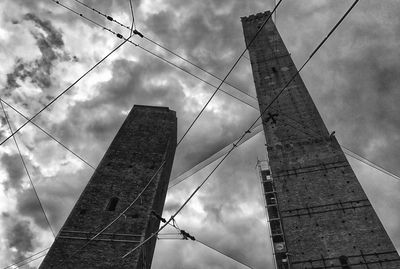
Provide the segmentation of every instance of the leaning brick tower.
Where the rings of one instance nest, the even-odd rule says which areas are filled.
[[[319,114],[301,78],[297,76],[262,118],[269,162],[269,167],[260,170],[263,183],[277,268],[303,269],[307,268],[378,269],[400,269],[400,258],[349,164],[334,135],[330,135]],[[297,71],[295,66],[273,22],[269,20],[249,48],[250,59],[260,110],[263,111],[273,98]],[[249,43],[271,12],[267,12],[241,18],[246,44]]]
[[[104,156],[59,233],[40,267],[42,269],[56,269],[65,268],[84,269],[93,268],[150,269],[156,241],[156,237],[144,245],[137,251],[122,260],[121,257],[158,229],[159,221],[154,215],[161,215],[164,204],[176,146],[177,121],[175,112],[165,107],[155,107],[135,105],[129,114]],[[136,199],[143,190],[144,192],[132,207],[108,229],[91,241],[90,239],[116,218],[130,203]],[[145,190],[144,189],[157,170],[157,174]],[[82,248],[89,241],[88,245]]]

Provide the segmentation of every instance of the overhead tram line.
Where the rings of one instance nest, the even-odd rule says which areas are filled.
[[[96,238],[101,234],[107,230],[110,226],[123,216],[123,213],[127,211],[135,202],[146,189],[158,173],[165,163],[165,161],[163,161],[160,166],[152,177],[150,178],[148,183],[142,191],[127,208],[124,209],[121,214],[120,214],[100,231],[94,236],[90,238],[88,242],[78,249],[71,254],[68,258],[70,258],[77,254],[78,252],[86,247]],[[184,134],[177,143],[177,148],[186,136],[197,120],[219,90],[221,86],[237,64],[243,55],[246,51],[249,44],[239,57],[231,68],[227,75],[225,76],[223,80],[219,85],[206,103],[191,124]],[[131,42],[127,39],[126,39],[120,34],[110,30],[119,38]],[[69,8],[64,5],[63,6],[69,10],[80,16],[84,16],[81,14],[76,12]],[[274,9],[273,13],[279,5],[283,0],[280,0],[278,4]],[[141,246],[149,240],[145,240],[138,246]],[[63,264],[68,260],[65,260],[56,266],[58,266]],[[60,1],[50,0],[58,4],[60,4]],[[166,225],[162,226],[164,227],[171,222],[171,218]],[[251,132],[251,130],[247,130],[245,134]],[[228,156],[226,154],[222,161]],[[221,164],[219,163],[213,171]],[[244,138],[242,136],[239,142]],[[266,24],[267,20],[266,20],[263,26]],[[95,22],[97,24],[101,27],[101,25]],[[263,28],[261,27],[258,32]],[[254,39],[257,37],[255,35]],[[206,182],[204,180],[203,184]],[[138,45],[132,42],[133,44]],[[201,188],[199,187],[197,190]]]
[[[316,53],[329,38],[331,35],[338,27],[344,19],[356,5],[360,0],[355,0],[351,6],[339,20],[328,34],[319,44],[302,66],[288,81],[282,89],[270,102],[257,118],[243,134],[239,141],[245,136],[258,121],[268,110],[271,106],[279,97],[282,93],[299,74],[300,72],[307,64],[313,57]],[[165,228],[181,211],[207,181],[211,176],[223,162],[234,150],[238,146],[235,144],[233,144],[231,149],[220,161],[201,183],[191,194],[172,216],[169,219],[164,225],[160,227],[158,231],[151,236],[142,241],[139,245],[127,252],[122,258],[125,258],[144,244]],[[263,23],[257,32],[257,33],[263,28],[270,17],[273,14],[277,7],[283,0],[280,0],[268,17]],[[245,53],[243,51],[242,55]]]
[[[344,153],[349,156],[358,160],[363,163],[372,167],[396,179],[400,179],[400,177],[393,173],[388,171],[381,166],[371,161],[357,153],[351,150],[347,147],[339,143],[340,146],[344,149]],[[222,79],[213,74],[189,60],[162,45],[155,41],[140,33],[140,36],[159,47],[190,64],[209,75],[221,81]],[[95,12],[120,26],[129,30],[130,28],[116,19],[86,4],[79,0],[72,0],[78,3]],[[245,91],[225,81],[224,83],[230,86],[234,89],[244,94],[253,99],[257,103],[257,98],[249,94]],[[258,111],[259,111],[258,105],[251,103],[249,103],[239,97],[234,96],[234,98],[253,108]],[[274,20],[276,24],[277,18],[277,13],[275,10],[274,15]],[[276,46],[273,51],[276,58],[278,58],[276,55]],[[167,64],[175,65],[168,60]],[[246,59],[251,60],[247,56],[243,55]],[[334,30],[333,28],[328,35],[329,36]],[[276,0],[274,0],[275,6],[276,4]],[[165,58],[161,60],[166,61]],[[217,86],[211,85],[215,88]],[[226,93],[225,91],[221,90],[222,92]],[[187,70],[182,70],[185,72]],[[206,81],[205,83],[209,85]],[[301,123],[297,123],[300,124],[304,125]],[[338,22],[339,24],[342,22]],[[179,66],[177,68],[181,68]],[[179,177],[183,175],[177,176]]]
[[[317,49],[313,52],[314,53],[315,53]],[[227,154],[228,156],[231,151]],[[303,65],[301,69],[305,66]],[[311,57],[308,59],[311,59],[312,55]],[[263,114],[265,112],[264,110]],[[232,147],[235,148],[235,147],[236,146]],[[357,0],[356,2],[358,2]],[[327,39],[327,38],[326,37],[326,39]],[[324,41],[325,41],[325,40],[324,39]],[[300,71],[299,70],[299,72],[300,72]],[[297,74],[296,73],[296,75],[297,75]]]
[[[202,71],[212,77],[222,82],[223,79],[208,71],[203,67],[186,58],[170,49],[156,41],[153,40],[146,35],[138,31],[134,32],[133,33],[162,49],[191,65]],[[110,21],[126,29],[130,30],[129,26],[122,23],[118,20],[113,17],[102,12],[90,6],[79,0],[72,0],[89,9]],[[249,97],[253,99],[257,102],[257,98],[251,95],[247,92],[237,87],[226,81],[224,81],[224,84],[228,85],[234,89]],[[258,110],[258,106],[252,106],[257,110]],[[136,26],[135,29],[136,30]]]

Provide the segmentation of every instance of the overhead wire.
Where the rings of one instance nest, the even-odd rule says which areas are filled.
[[[188,132],[192,127],[194,123],[199,117],[211,100],[215,95],[220,88],[224,81],[229,75],[240,59],[240,56],[239,58],[231,69],[227,76],[226,75],[224,79],[217,88],[216,90],[198,115],[181,138],[177,144],[177,148],[178,147],[185,137]],[[98,23],[88,18],[82,14],[77,12],[70,8],[60,3],[60,1],[52,0],[50,0],[61,6],[80,16],[80,17],[84,17],[87,20],[101,27],[105,30],[107,30],[115,35],[119,38],[123,39],[128,42],[131,43],[131,41],[129,41],[123,37],[120,33],[117,33],[110,29],[105,28],[105,27]],[[93,240],[107,229],[124,214],[121,214],[118,216],[103,229],[92,238],[84,245],[77,250],[73,252],[70,256],[71,257],[84,248]],[[165,159],[153,176],[152,178],[153,178],[157,175],[158,171],[162,168],[165,163]],[[133,204],[139,196],[122,212],[126,212]],[[61,264],[65,263],[64,259]],[[134,45],[138,46],[138,45],[132,42]],[[244,54],[246,50],[244,50],[244,52],[240,55]],[[150,183],[152,179],[150,179],[149,183],[150,185]],[[283,0],[280,0],[279,4],[280,2]],[[275,10],[277,7],[276,5]],[[257,33],[258,34],[259,30]],[[144,241],[143,244],[145,243]]]
[[[12,266],[17,266],[17,265],[26,261],[41,253],[45,252],[47,250],[51,248],[46,248],[30,256],[16,262],[5,267],[4,267],[0,269],[16,268],[14,267]],[[24,264],[22,265],[24,265],[28,264],[26,263]],[[46,255],[45,253],[44,255]],[[31,262],[30,260],[29,262]]]
[[[125,258],[144,244],[150,240],[170,223],[181,211],[194,196],[223,162],[238,145],[234,144],[230,151],[224,156],[201,183],[191,194],[165,224],[160,227],[157,231],[150,236],[145,239],[137,246],[126,253],[126,254],[121,257]],[[299,73],[311,59],[315,54],[317,50],[314,50],[309,58],[305,62],[302,66],[291,78],[285,85],[282,89],[270,102],[250,126],[242,135],[239,143],[243,138],[266,112],[288,86],[299,74]],[[336,30],[339,25],[350,12],[360,0],[356,0],[341,18],[337,24],[332,28]],[[317,46],[318,50],[319,50],[328,38],[324,38],[324,40]],[[264,26],[270,17],[274,12],[273,10],[269,16],[262,25],[259,30]],[[331,30],[328,35],[328,37],[334,32]],[[277,5],[278,5],[283,1],[280,0]],[[275,10],[277,6],[273,9]]]
[[[23,157],[16,138],[17,137],[13,136],[13,139],[18,152],[25,171],[30,182],[30,184],[35,195],[38,201],[39,205],[47,223],[49,228],[52,233],[55,239],[56,235],[51,225],[44,208],[42,203],[38,195],[37,191],[35,187],[29,171]],[[7,123],[10,131],[12,134],[12,127],[2,101],[0,99],[0,103]]]
[[[217,252],[222,255],[231,259],[242,265],[247,267],[251,269],[253,269],[255,268],[251,266],[244,262],[240,261],[232,256],[225,253],[224,253],[216,248],[204,242],[199,240],[198,241],[197,237],[195,241],[212,250]]]
[[[247,133],[251,132],[251,130],[262,115],[267,110],[265,109],[261,114],[254,122],[242,135],[239,140],[237,144],[233,144],[233,147],[228,151],[211,171],[208,175],[194,191],[190,195],[185,201],[163,226],[160,227],[157,232],[154,233],[146,239],[142,241],[139,245],[127,252],[127,253],[121,257],[125,258],[152,238],[168,225],[180,212],[193,197],[208,180],[211,176],[224,161],[237,146],[238,143],[245,137]],[[228,77],[233,68],[244,54],[253,41],[254,41],[258,34],[263,28],[282,1],[280,0],[273,10],[265,20],[254,36],[251,40],[246,46],[246,48],[241,54],[238,59],[225,77],[224,80]],[[210,98],[206,105],[212,100]],[[267,108],[273,103],[271,102]],[[191,127],[194,124],[192,123]],[[190,130],[190,126],[189,128],[188,130]]]
[[[134,29],[136,29],[135,20],[134,12],[133,7],[132,0],[128,0],[129,2],[131,13],[132,17],[132,21],[130,34],[132,37]]]
[[[218,89],[218,87],[202,78],[180,66],[165,58],[157,54],[142,46],[131,41],[127,41],[147,53],[152,55],[152,56],[156,57],[170,65],[178,69],[199,80],[213,88]],[[49,0],[55,3],[72,12],[77,15],[93,24],[109,32],[117,37],[121,39],[127,39],[123,35],[89,18],[83,14],[78,12],[56,0]],[[249,106],[258,109],[254,105],[247,102],[228,92],[221,88],[220,91],[226,94],[239,101],[244,103]],[[180,140],[178,144],[181,142]],[[80,0],[73,0],[78,1]]]
[[[217,160],[224,155],[225,152],[229,150],[229,147],[232,143],[232,142],[210,156],[201,161],[191,168],[183,172],[173,179],[170,182],[168,189],[170,189],[176,186],[184,181],[196,173]],[[248,135],[239,143],[242,144],[250,139],[262,131],[262,124],[260,123],[251,130],[251,134]],[[238,137],[233,143],[237,143]]]
[[[324,43],[325,42],[327,38],[326,37],[322,43]],[[329,36],[333,31],[332,31],[328,34],[328,38]],[[314,50],[313,54],[315,54],[316,50]],[[298,71],[302,71],[300,70],[305,66],[303,65],[301,69]],[[322,44],[319,45],[322,46]],[[306,64],[308,62],[307,60]],[[311,57],[308,59],[309,60]],[[350,12],[349,10],[348,12]],[[337,25],[336,26],[337,28]]]
[[[22,264],[18,265],[15,267],[12,268],[14,269],[21,268],[26,265],[32,262],[40,259],[46,256],[48,254],[46,253],[43,254],[33,259]]]
[[[400,179],[400,177],[391,172],[387,171],[382,167],[376,164],[364,157],[352,151],[346,147],[340,144],[344,149],[349,151],[344,153],[370,166],[379,170],[384,173],[389,175],[397,179]],[[143,38],[149,41],[159,47],[165,50],[186,62],[194,66],[200,70],[217,79],[222,81],[222,79],[211,73],[200,66],[194,63],[171,50],[147,37],[146,35],[143,35]],[[87,8],[92,10],[100,15],[110,19],[109,20],[117,24],[122,27],[129,29],[129,27],[120,22],[116,19],[88,5],[78,0],[74,0]],[[228,82],[223,82],[226,84],[255,100],[257,100],[255,96],[250,95],[243,90],[233,85]],[[238,97],[227,94],[234,98],[253,108],[258,111],[258,107],[243,100]],[[176,66],[175,64],[165,60],[166,59],[161,59],[169,64],[173,65],[177,68],[181,69],[182,71],[187,72],[186,70],[182,70],[180,66]],[[215,88],[217,87],[209,83],[196,76],[194,77],[199,79],[203,82]],[[349,152],[356,155],[361,158],[366,160],[367,162],[363,161],[347,153]],[[321,45],[333,32],[335,29],[334,27],[325,38]],[[275,23],[276,25],[277,14],[276,10],[274,14]],[[243,55],[244,58],[250,60],[247,56]],[[341,22],[340,20],[336,25],[340,24]],[[153,56],[159,57],[157,54]],[[276,6],[276,0],[274,0],[275,4]],[[371,166],[372,163],[375,166]],[[149,53],[153,52],[148,51]],[[190,75],[194,75],[190,73]],[[222,92],[226,93],[225,91]]]
[[[175,220],[173,220],[173,223],[168,223],[169,226],[171,226],[177,230],[182,236],[183,237],[177,239],[186,240],[191,239],[192,241],[196,241],[201,244],[219,253],[220,254],[233,260],[240,264],[241,264],[251,269],[254,269],[251,266],[241,261],[230,255],[226,254],[219,250],[215,247],[210,246],[210,245],[205,243],[201,241],[196,237],[193,236],[184,230],[180,228]],[[164,223],[167,221],[160,216],[156,215],[157,218]],[[158,234],[157,237],[158,239]]]
[[[93,169],[95,169],[95,167],[88,162],[83,158],[73,151],[60,141],[33,121],[30,121],[31,125],[32,124],[60,145],[65,149],[68,151],[83,162],[84,163]],[[30,119],[13,106],[7,102],[3,99],[0,98],[0,100],[17,113],[21,116],[27,120],[29,120]]]
[[[175,67],[193,76],[203,82],[215,88],[217,87],[206,81],[171,62],[152,52],[140,46],[140,48],[144,49],[145,51]],[[123,27],[129,29],[129,27],[121,23],[117,20],[108,15],[97,10],[78,0],[73,0],[81,4],[87,8],[92,10],[114,22]],[[164,49],[169,52],[182,59],[188,62],[214,77],[222,80],[211,73],[206,70],[204,70],[200,67],[179,55],[167,48],[159,44],[144,36],[145,38]],[[384,168],[374,163],[345,147],[342,144],[341,146],[350,152],[357,155],[362,158],[375,165],[374,169],[375,168],[385,173]],[[251,107],[258,111],[258,108],[254,105],[247,102],[222,90],[221,91]],[[250,97],[256,100],[256,98],[248,94],[244,91],[228,83],[227,85],[229,85],[235,89],[241,92],[246,94]],[[93,23],[105,29],[105,27],[89,19]],[[86,19],[88,19],[81,14],[77,14]],[[118,35],[118,33],[111,31],[114,35]],[[366,162],[359,160],[366,164],[372,166]],[[328,36],[332,33],[332,29],[330,33]],[[247,58],[244,54],[243,57]],[[399,177],[396,174],[395,177]],[[274,14],[276,15],[276,10]],[[79,158],[75,153],[75,155]],[[72,11],[75,13],[77,12]],[[90,166],[93,168],[95,167]],[[392,172],[387,172],[390,173]]]

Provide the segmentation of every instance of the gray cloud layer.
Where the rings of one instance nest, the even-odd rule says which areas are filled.
[[[397,55],[399,39],[399,7],[394,0],[383,3],[363,1],[322,49],[304,71],[303,77],[329,128],[336,131],[342,143],[396,172],[400,172],[398,165],[400,158],[397,147],[399,141],[398,92],[400,64]],[[183,92],[189,88],[193,93],[202,93],[209,96],[213,89],[130,46],[123,51],[135,56],[137,60],[126,59],[122,54],[109,64],[112,79],[98,84],[93,97],[75,102],[65,111],[66,119],[47,124],[51,131],[65,143],[94,164],[98,162],[125,117],[120,111],[127,111],[135,104],[162,105],[178,111],[179,135],[183,133],[203,105]],[[266,226],[259,220],[264,218],[254,168],[256,156],[264,157],[263,138],[258,136],[242,151],[227,162],[199,195],[196,203],[204,214],[196,215],[196,205],[183,212],[180,224],[205,241],[227,253],[251,264],[256,268],[264,268],[272,265]],[[137,11],[137,26],[145,35],[177,51],[219,76],[223,77],[244,46],[244,42],[239,18],[254,10],[268,9],[262,1],[185,1],[170,1],[158,12],[143,14],[145,1],[133,1]],[[57,14],[41,10],[40,4],[49,9],[60,8],[45,1],[18,1],[31,11],[17,23],[33,23],[36,30],[30,31],[42,56],[32,62],[16,58],[13,70],[8,75],[2,94],[25,106],[32,114],[54,94],[51,89],[59,83],[51,79],[56,63],[60,61],[73,61],[67,52],[69,45],[52,22],[68,22],[73,31],[88,23],[69,13]],[[189,168],[236,138],[257,114],[252,109],[218,93],[219,111],[207,110],[177,152],[174,168],[174,175]],[[349,5],[328,1],[285,1],[278,11],[278,27],[297,64],[301,64]],[[59,228],[92,172],[88,168],[72,174],[63,172],[40,179],[52,183],[39,189],[52,223]],[[154,268],[241,268],[236,264],[223,259],[213,252],[208,252],[196,244],[172,243],[168,245],[163,242],[157,248]],[[32,194],[25,190],[18,193],[17,213],[30,219],[42,229],[46,229],[46,224]],[[172,213],[205,174],[201,174],[171,191],[165,209],[166,216]],[[254,88],[248,61],[243,60],[228,80],[254,96]],[[1,160],[10,177],[3,186],[7,189],[20,188],[23,173],[18,168],[16,155],[3,155]],[[19,87],[18,81],[29,80],[44,92],[42,97],[29,103],[13,91]],[[127,2],[102,0],[85,2],[109,14],[127,10]],[[27,229],[29,225],[25,222],[16,227],[27,234],[28,241],[23,243],[13,238],[8,238],[22,254],[31,251],[32,237]],[[400,238],[399,220],[393,216],[391,228],[394,242],[399,246]],[[384,216],[400,210],[400,204],[393,204],[382,210]],[[399,185],[394,185],[390,197],[394,198],[400,191]],[[47,143],[42,135],[35,134],[35,142]],[[377,189],[370,198],[378,200],[382,194]],[[367,178],[366,183],[376,189],[379,184]],[[152,45],[136,38],[134,40],[153,50]],[[92,48],[81,48],[88,51],[97,48],[94,43]],[[75,9],[84,10],[82,6],[74,5]],[[186,69],[195,70],[185,64]],[[177,257],[172,262],[169,257]],[[163,83],[153,82],[162,79]]]

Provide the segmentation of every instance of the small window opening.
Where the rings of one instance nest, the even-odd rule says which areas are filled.
[[[274,67],[272,67],[272,71],[275,73],[277,73],[277,69]]]
[[[111,198],[106,208],[107,211],[115,211],[117,204],[119,200],[117,197],[112,197],[114,198]]]
[[[351,268],[349,264],[348,257],[343,255],[344,256],[340,256],[339,258],[340,264],[341,262],[342,269],[351,269]]]
[[[86,209],[81,209],[79,213],[81,215],[87,214],[86,213]]]

